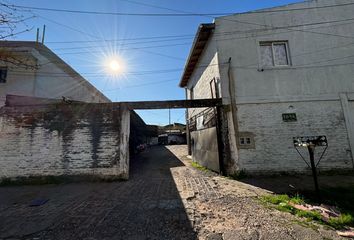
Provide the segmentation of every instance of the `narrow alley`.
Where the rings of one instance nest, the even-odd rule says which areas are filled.
[[[297,224],[297,218],[289,214],[264,207],[256,197],[269,193],[267,191],[241,182],[221,177],[214,173],[195,169],[190,166],[190,161],[186,156],[186,145],[177,146],[161,146],[153,147],[142,153],[131,161],[131,176],[129,181],[106,183],[78,183],[37,186],[12,186],[0,188],[0,239],[323,239],[323,237],[338,239],[335,231],[327,230],[320,226],[315,230]],[[44,205],[30,208],[29,204],[36,199],[45,199],[49,200]]]

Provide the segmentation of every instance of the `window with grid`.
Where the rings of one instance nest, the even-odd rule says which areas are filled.
[[[290,64],[288,50],[288,42],[286,41],[269,41],[265,42],[260,42],[260,54],[261,66],[264,67],[290,66]]]
[[[250,145],[251,143],[251,138],[249,137],[241,137],[240,140],[240,145]]]
[[[7,68],[5,67],[0,67],[0,83],[6,83],[7,73]]]

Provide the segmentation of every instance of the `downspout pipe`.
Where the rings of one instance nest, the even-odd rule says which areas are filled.
[[[187,108],[186,110],[186,115],[185,113],[186,121],[186,134],[188,150],[188,155],[191,155],[192,154],[191,145],[191,141],[189,125],[189,112]],[[186,87],[185,89],[185,96],[188,101],[188,91]]]
[[[237,110],[235,89],[235,83],[233,75],[231,69],[231,64],[232,58],[230,57],[228,61],[228,69],[227,71],[229,83],[228,89],[229,91],[230,102],[232,114],[232,119],[234,130],[234,135],[237,149],[239,147],[239,143],[238,138],[239,129],[237,117]]]

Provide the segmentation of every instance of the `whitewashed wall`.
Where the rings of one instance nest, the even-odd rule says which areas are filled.
[[[0,109],[0,178],[8,178],[38,176],[79,175],[91,175],[101,177],[118,178],[127,179],[129,171],[129,134],[130,114],[128,110],[113,109],[104,106],[90,107],[84,105],[76,106],[67,105],[54,106],[43,109],[36,107],[30,107],[4,108]]]

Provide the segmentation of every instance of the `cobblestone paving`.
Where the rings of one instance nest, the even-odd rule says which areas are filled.
[[[170,168],[184,165],[171,152],[162,147],[151,149],[132,161],[130,181],[107,183],[87,183],[39,186],[7,187],[0,188],[0,239],[196,239],[196,234],[191,225],[171,174]],[[28,207],[31,201],[38,198],[49,198],[49,202],[39,207]]]
[[[124,182],[102,183],[82,183],[40,186],[0,187],[0,239],[85,239],[89,240],[100,239],[206,239],[210,240],[257,239],[340,239],[333,230],[327,229],[317,225],[311,228],[297,224],[303,220],[286,213],[264,207],[257,199],[258,196],[268,193],[266,190],[247,184],[224,178],[210,172],[203,172],[190,167],[190,161],[186,156],[186,146],[153,147],[132,161],[130,179]],[[36,198],[46,198],[50,200],[40,207],[28,207],[29,203]]]
[[[249,240],[284,239],[297,239],[301,240],[306,239],[341,239],[334,230],[326,229],[322,226],[313,224],[305,226],[305,220],[277,210],[268,208],[262,205],[257,198],[262,195],[270,193],[266,190],[251,185],[221,177],[209,172],[205,172],[194,169],[190,167],[175,167],[171,171],[183,201],[193,227],[197,234],[197,239],[220,240],[218,239],[231,240],[245,239]],[[185,156],[187,151],[181,147],[173,146],[169,146],[168,149],[180,158],[187,166],[191,164]]]

